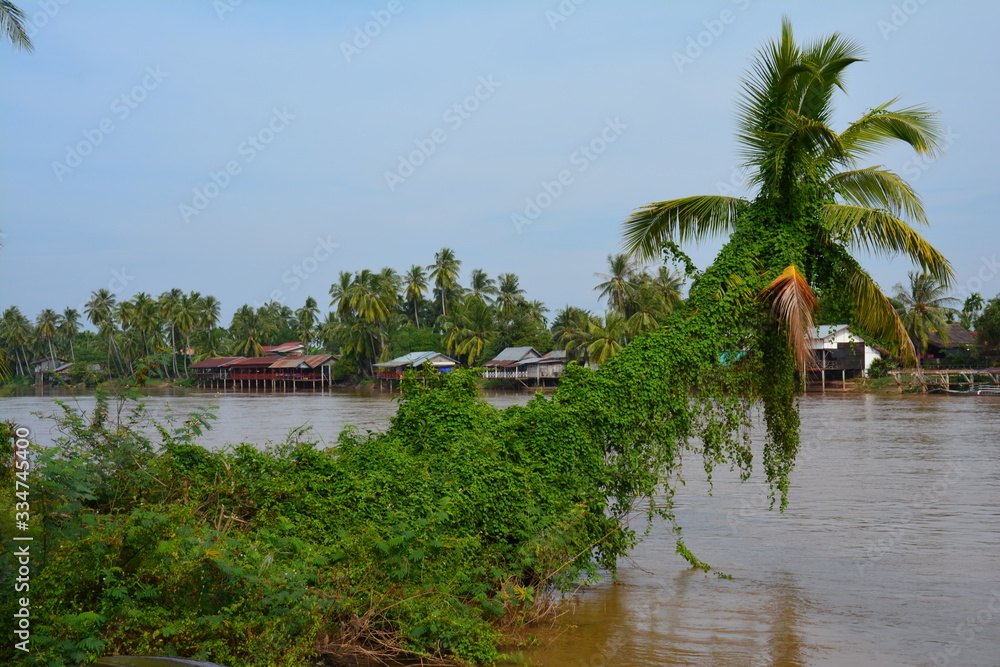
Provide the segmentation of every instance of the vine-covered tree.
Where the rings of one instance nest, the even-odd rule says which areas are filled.
[[[594,373],[571,367],[556,392],[553,410],[578,421],[615,471],[607,488],[612,514],[625,518],[642,498],[653,511],[672,519],[672,485],[682,454],[698,443],[706,472],[724,462],[748,477],[755,452],[744,438],[758,405],[764,419],[763,469],[782,508],[787,501],[789,478],[798,449],[797,372],[811,354],[806,344],[817,302],[814,292],[843,295],[854,325],[910,359],[916,358],[906,330],[889,301],[851,253],[859,251],[906,256],[942,284],[952,279],[951,265],[906,222],[925,224],[926,218],[919,195],[896,174],[882,167],[861,167],[856,163],[887,144],[902,143],[925,155],[937,152],[941,137],[933,113],[922,107],[895,108],[894,102],[878,105],[839,133],[831,127],[835,94],[845,87],[845,69],[861,59],[858,45],[836,34],[803,46],[795,41],[790,23],[785,20],[779,37],[759,50],[742,84],[738,115],[738,140],[756,192],[750,200],[714,195],[673,199],[640,207],[624,224],[625,249],[634,257],[648,261],[665,255],[683,263],[692,283],[687,300],[670,314],[664,325],[638,337]],[[710,267],[699,272],[678,244],[724,234],[730,236]],[[679,540],[677,549],[694,564],[702,565]],[[666,481],[666,503],[657,502]]]

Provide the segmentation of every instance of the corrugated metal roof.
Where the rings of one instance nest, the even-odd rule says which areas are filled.
[[[492,361],[512,361],[516,362],[531,357],[536,358],[542,356],[535,348],[528,346],[520,347],[508,347],[501,351]]]
[[[315,355],[306,355],[298,358],[305,361],[310,368],[316,368],[322,365],[327,365],[334,362],[334,356],[327,354],[319,354]]]
[[[515,365],[544,364],[567,362],[567,356],[565,350],[553,350],[548,353],[540,357],[525,359]]]
[[[390,368],[405,366],[418,366],[428,362],[436,366],[450,366],[457,365],[457,361],[439,352],[427,351],[420,352],[412,352],[387,362],[373,364],[377,367]]]
[[[305,368],[309,367],[304,361],[304,357],[282,357],[272,363],[269,367],[272,368]]]
[[[212,368],[218,368],[228,366],[244,357],[217,357],[215,358],[211,358],[192,364],[189,368],[195,369]]]
[[[239,359],[231,363],[230,366],[237,367],[269,367],[276,361],[282,358],[275,356],[267,356],[263,357],[252,357]]]
[[[320,354],[318,355],[313,355],[286,357],[280,357],[269,367],[274,368],[316,368],[329,362],[333,359],[332,355],[326,354]]]
[[[284,354],[290,351],[300,350],[304,350],[306,346],[300,342],[288,342],[273,346],[262,346],[263,350],[268,353]]]

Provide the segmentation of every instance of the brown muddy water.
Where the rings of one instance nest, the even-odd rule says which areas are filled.
[[[621,563],[618,582],[604,581],[569,599],[556,626],[536,629],[541,646],[524,654],[535,664],[553,667],[680,665],[786,666],[799,665],[960,665],[1000,667],[1000,397],[841,395],[808,395],[801,402],[803,448],[792,481],[790,504],[784,515],[768,509],[767,493],[756,477],[741,486],[728,471],[718,471],[711,497],[696,458],[687,462],[686,485],[677,497],[677,516],[691,550],[731,580],[692,569],[675,554],[671,527],[656,522],[630,559]],[[171,389],[147,398],[153,414],[162,414],[166,405],[179,412],[215,403],[219,418],[202,443],[213,448],[236,442],[278,442],[295,426],[310,425],[316,438],[331,444],[346,423],[373,430],[384,430],[397,405],[391,395],[359,391],[309,394],[215,394]],[[42,444],[53,437],[52,424],[31,415],[33,411],[53,412],[52,396],[31,394],[0,398],[0,418],[22,421]],[[526,402],[531,395],[499,392],[486,397],[497,406]],[[93,406],[93,396],[79,397],[81,407]]]

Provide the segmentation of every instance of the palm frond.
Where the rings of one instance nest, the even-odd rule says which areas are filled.
[[[35,49],[25,27],[27,17],[21,9],[8,0],[0,0],[0,32],[8,38],[15,47],[30,52]]]
[[[889,109],[891,105],[898,101],[897,97],[869,111],[840,134],[840,141],[847,151],[856,158],[870,154],[887,145],[899,141],[908,144],[919,154],[936,155],[940,151],[942,142],[941,130],[936,113],[923,106],[914,106],[897,109]]]
[[[900,219],[882,210],[844,204],[829,204],[823,207],[821,214],[823,227],[830,241],[877,254],[889,256],[903,254],[940,282],[948,286],[954,278],[954,272],[949,261],[917,232]]]
[[[741,151],[747,166],[758,166],[759,170],[750,178],[750,182],[767,190],[789,180],[802,173],[810,171],[818,155],[826,153],[840,154],[839,137],[825,123],[809,118],[791,110],[785,110],[777,116],[778,120],[775,131],[759,133],[756,152]]]
[[[891,347],[890,352],[906,361],[917,363],[916,352],[905,326],[898,313],[889,300],[867,273],[856,264],[845,264],[846,275],[845,288],[852,301],[856,320],[859,327],[869,334],[889,343]]]
[[[905,180],[891,171],[878,166],[863,169],[841,172],[832,176],[826,183],[849,203],[863,208],[882,209],[897,218],[906,218],[924,226],[929,224],[920,197]]]
[[[749,202],[740,198],[712,195],[700,195],[650,204],[636,210],[623,224],[624,247],[626,252],[643,260],[658,259],[664,243],[668,241],[686,242],[703,240],[713,237],[730,233],[734,230],[740,208]]]
[[[760,293],[759,298],[772,300],[771,311],[788,338],[788,343],[798,364],[803,366],[814,358],[814,352],[808,343],[808,338],[815,329],[813,314],[817,307],[818,301],[804,276],[800,273],[795,265],[790,265]]]

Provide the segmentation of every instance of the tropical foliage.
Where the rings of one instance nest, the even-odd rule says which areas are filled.
[[[975,322],[975,329],[980,342],[991,349],[1000,351],[1000,295],[999,294],[987,303],[982,312]]]
[[[27,379],[31,376],[31,361],[50,356],[81,362],[86,369],[99,364],[103,375],[140,381],[189,378],[191,363],[216,356],[263,356],[266,347],[299,340],[311,351],[342,355],[336,369],[342,375],[371,376],[373,364],[413,351],[431,349],[445,352],[472,366],[488,360],[506,346],[531,346],[546,352],[556,344],[585,351],[591,344],[588,319],[579,341],[564,336],[555,342],[555,331],[548,326],[548,308],[539,301],[529,299],[518,275],[508,272],[492,277],[479,267],[470,271],[467,286],[463,285],[459,259],[453,249],[443,248],[428,268],[415,263],[403,275],[388,266],[379,270],[341,271],[329,290],[329,310],[324,312],[315,298],[308,296],[298,309],[273,301],[256,307],[245,304],[236,309],[228,326],[220,326],[222,305],[216,297],[173,288],[155,297],[142,291],[124,300],[107,289],[94,290],[83,309],[83,319],[75,309],[65,309],[62,315],[45,308],[32,322],[11,305],[0,320],[0,369]],[[618,351],[635,335],[658,325],[680,298],[680,278],[662,268],[653,273],[632,265],[627,276],[630,297],[620,305],[627,325],[616,328],[616,338],[601,358]],[[88,380],[100,382],[102,375],[88,374]],[[95,331],[83,330],[84,321]]]
[[[894,297],[900,305],[898,309],[903,323],[918,354],[923,354],[927,349],[930,333],[937,333],[947,345],[948,341],[948,328],[949,316],[955,313],[952,304],[960,303],[956,298],[946,296],[949,290],[928,273],[909,272],[909,288],[905,290],[902,284],[896,284]]]

